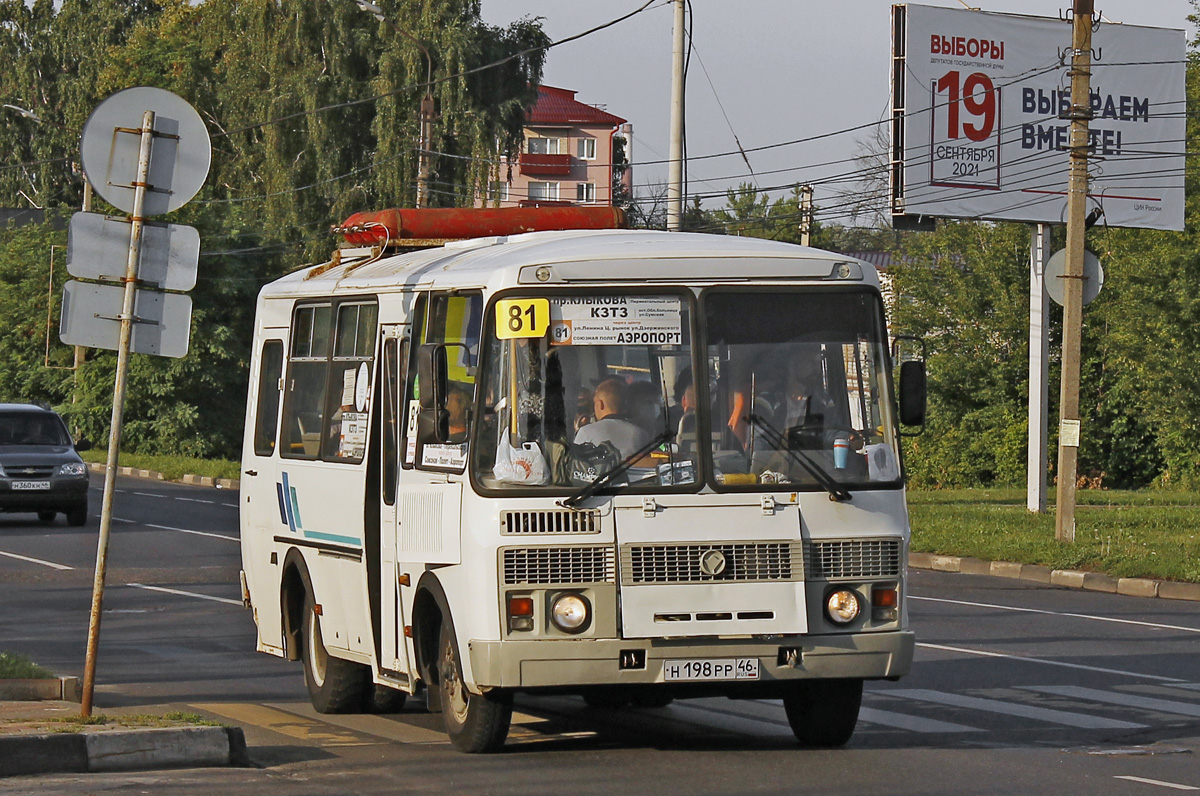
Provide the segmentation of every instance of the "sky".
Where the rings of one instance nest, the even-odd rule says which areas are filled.
[[[809,142],[746,153],[756,177],[736,150],[757,148],[867,125],[887,117],[890,105],[891,0],[691,0],[693,49],[687,88],[688,195],[701,194],[707,207],[722,207],[726,190],[748,181],[765,190],[852,171],[853,163],[831,163],[858,155],[871,135],[870,127]],[[549,50],[543,77],[545,84],[575,90],[577,101],[599,105],[633,124],[634,181],[639,193],[666,181],[669,140],[673,10],[667,0],[657,0],[645,11],[615,26]],[[482,17],[489,24],[504,25],[526,16],[541,17],[544,30],[556,42],[636,10],[646,0],[482,0]],[[1186,18],[1192,11],[1190,0],[1095,0],[1096,9],[1110,22],[1186,30],[1189,41],[1196,31]],[[991,0],[982,10],[1056,18],[1071,6],[1070,0]],[[836,204],[832,188],[816,183],[817,206]],[[923,4],[959,8],[965,4],[946,0],[928,0]],[[1070,45],[1070,26],[1064,23],[1064,48]],[[774,198],[788,193],[786,187],[772,192]]]

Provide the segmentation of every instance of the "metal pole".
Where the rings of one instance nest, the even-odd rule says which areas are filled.
[[[435,102],[432,96],[428,93],[422,98],[420,107],[419,152],[416,205],[419,209],[428,206],[428,186],[430,174],[430,143]]]
[[[1049,331],[1048,319],[1049,299],[1043,282],[1049,244],[1049,227],[1045,223],[1031,224],[1030,269],[1028,439],[1027,470],[1027,507],[1030,512],[1045,513],[1047,501],[1048,409]]]
[[[123,306],[120,318],[120,332],[109,445],[106,462],[105,479],[87,648],[81,708],[81,714],[84,718],[91,716],[95,681],[96,660],[112,514],[112,505],[122,425],[127,371],[133,325],[140,246],[144,222],[143,211],[152,147],[155,116],[155,111],[145,111],[141,127],[141,142],[131,221],[130,245],[126,271]]]
[[[674,26],[672,84],[668,165],[669,169],[667,191],[667,229],[673,231],[681,230],[683,199],[683,144],[684,77],[685,27],[684,0],[674,0]]]
[[[1069,155],[1070,163],[1067,214],[1067,236],[1064,295],[1063,335],[1056,524],[1056,540],[1074,542],[1077,460],[1080,431],[1079,403],[1085,240],[1085,223],[1088,183],[1088,123],[1091,116],[1090,83],[1090,64],[1093,0],[1074,0],[1072,66],[1069,74],[1071,79],[1071,125]]]
[[[813,198],[814,188],[807,184],[800,187],[801,196],[800,205],[800,243],[804,246],[811,246],[811,236],[814,218]]]

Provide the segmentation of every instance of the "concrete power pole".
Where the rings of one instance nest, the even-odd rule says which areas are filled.
[[[1079,405],[1086,211],[1088,192],[1088,157],[1089,121],[1091,117],[1090,64],[1093,11],[1093,0],[1074,0],[1071,78],[1071,97],[1066,261],[1064,268],[1064,301],[1056,525],[1056,540],[1074,542],[1077,463],[1080,429]]]
[[[671,111],[670,117],[669,168],[667,191],[667,230],[678,231],[682,227],[683,190],[683,146],[685,26],[684,0],[674,0],[674,27]]]
[[[811,185],[806,184],[800,187],[800,240],[801,245],[810,246],[814,222],[813,189]]]

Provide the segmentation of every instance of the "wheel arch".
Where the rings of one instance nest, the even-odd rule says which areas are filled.
[[[301,551],[293,547],[285,554],[280,589],[280,607],[282,619],[282,639],[286,660],[295,661],[301,660],[305,596],[312,593],[315,598],[306,562]]]
[[[454,627],[448,600],[441,582],[433,571],[427,571],[420,577],[414,599],[412,620],[414,647],[417,660],[417,673],[428,685],[437,686],[437,663],[439,636],[443,623],[447,624],[453,633]]]

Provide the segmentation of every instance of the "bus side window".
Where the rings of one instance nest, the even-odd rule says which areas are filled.
[[[275,449],[278,426],[278,413],[281,395],[280,384],[283,366],[283,343],[278,340],[269,340],[262,346],[255,425],[254,444],[255,454],[259,456],[271,456]]]
[[[293,317],[291,344],[287,376],[283,423],[283,448],[280,455],[291,458],[315,458],[319,455],[322,433],[325,423],[324,411],[332,319],[332,305],[326,304],[298,306]]]

